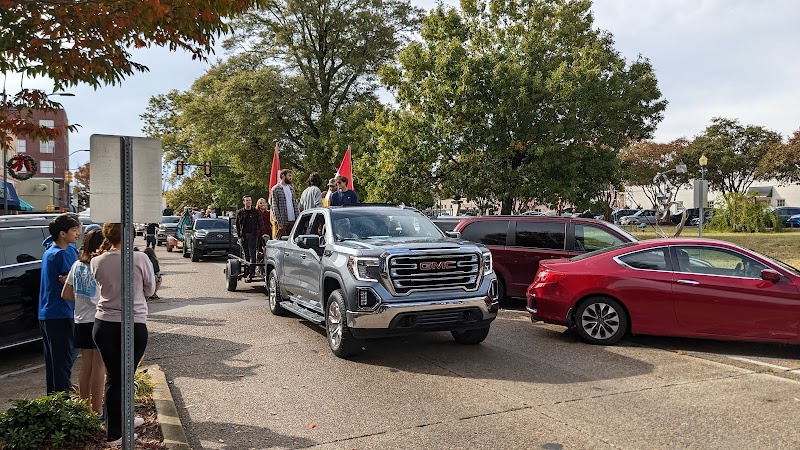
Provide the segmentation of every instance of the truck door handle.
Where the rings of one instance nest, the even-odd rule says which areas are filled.
[[[677,280],[677,283],[681,284],[692,285],[699,285],[700,283],[700,282],[692,280]]]
[[[289,252],[285,252],[285,256],[288,257],[292,254]]]
[[[306,259],[307,256],[304,252],[301,256],[302,259]]]

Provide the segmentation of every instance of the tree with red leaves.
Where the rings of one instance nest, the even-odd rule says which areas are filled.
[[[18,74],[27,77],[48,77],[53,80],[53,93],[81,84],[87,84],[96,88],[106,84],[115,85],[134,73],[148,71],[147,67],[131,60],[130,49],[154,45],[168,48],[172,51],[183,50],[191,53],[193,59],[205,60],[213,50],[215,38],[229,31],[230,19],[252,7],[261,5],[264,0],[207,0],[200,2],[189,0],[0,0],[0,71],[3,75]],[[22,135],[41,140],[53,140],[65,132],[74,130],[74,124],[65,129],[42,127],[32,119],[31,110],[55,111],[61,107],[45,90],[20,88],[19,92],[9,94],[4,87],[0,99],[0,149],[10,149],[15,135]]]

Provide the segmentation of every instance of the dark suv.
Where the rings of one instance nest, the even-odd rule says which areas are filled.
[[[239,254],[239,247],[236,234],[235,225],[229,222],[229,218],[201,218],[196,220],[194,224],[187,226],[184,233],[183,252],[183,257],[190,257],[193,262],[199,261],[201,257],[216,255],[222,256],[226,256],[230,253]]]
[[[47,226],[56,214],[41,214],[39,215],[10,215],[0,216],[0,349],[36,341],[41,339],[38,320],[38,306],[41,272],[41,260],[44,250],[43,241],[50,236]],[[84,226],[92,223],[87,216],[78,216]]]
[[[459,232],[461,238],[486,245],[492,253],[494,268],[498,278],[498,296],[524,297],[528,286],[533,282],[540,260],[570,257],[626,242],[632,242],[637,240],[634,236],[613,224],[601,220],[561,217],[533,216],[487,216],[476,218],[464,219],[453,230]]]

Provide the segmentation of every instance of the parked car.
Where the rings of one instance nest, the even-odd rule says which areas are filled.
[[[796,228],[800,227],[800,214],[796,215],[794,215],[789,218],[787,222],[788,224],[784,226],[795,228]]]
[[[41,260],[44,250],[43,241],[49,237],[48,224],[57,214],[38,214],[34,215],[8,215],[0,216],[0,313],[0,349],[11,347],[41,340],[38,318],[38,306],[41,272]],[[88,216],[78,216],[84,227],[92,223]],[[83,236],[77,245],[80,249]]]
[[[703,215],[704,217],[704,226],[711,222],[714,216],[714,211],[712,210],[706,210]],[[699,226],[700,224],[700,217],[696,216],[689,221],[689,225],[692,226]]]
[[[165,244],[168,236],[174,236],[177,229],[178,224],[180,220],[180,216],[163,216],[160,220],[156,238],[156,244],[159,246]]]
[[[137,236],[144,236],[146,231],[146,228],[147,224],[141,223],[134,223],[134,227],[136,235]]]
[[[798,226],[795,224],[793,225],[790,220],[792,216],[800,215],[800,207],[792,207],[786,206],[784,207],[779,207],[772,209],[772,212],[777,215],[779,219],[785,227]]]
[[[624,217],[633,215],[640,211],[640,209],[618,209],[612,212],[611,217],[613,223],[618,224],[621,218]]]
[[[651,209],[645,209],[637,211],[635,214],[629,216],[625,216],[619,219],[619,225],[628,225],[651,224],[656,224],[658,219],[657,215],[655,210]]]
[[[187,226],[183,236],[184,237],[182,248],[184,257],[191,257],[192,262],[196,262],[203,258],[209,256],[226,256],[229,254],[239,254],[240,252],[235,226],[235,224],[229,222],[229,218],[201,218],[196,220],[194,224]]]
[[[453,230],[459,232],[461,238],[486,245],[492,253],[494,267],[498,277],[498,296],[524,297],[527,288],[533,280],[540,260],[546,259],[575,256],[586,252],[637,240],[634,236],[611,223],[597,220],[561,217],[529,216],[484,216],[484,217],[464,219]]]
[[[528,311],[533,319],[574,328],[583,340],[590,343],[606,345],[615,343],[627,333],[638,334],[693,337],[729,340],[768,341],[800,344],[797,321],[800,316],[800,271],[784,263],[727,242],[692,238],[671,238],[627,243],[572,258],[541,262],[536,278],[527,291]]]

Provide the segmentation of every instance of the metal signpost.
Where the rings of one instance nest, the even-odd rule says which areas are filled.
[[[122,184],[121,200],[122,250],[121,272],[123,308],[122,313],[122,332],[123,392],[123,449],[135,449],[134,438],[134,376],[135,366],[133,344],[133,243],[135,232],[133,232],[133,161],[132,142],[130,137],[120,137],[120,158],[121,164],[120,173]]]
[[[135,236],[133,222],[156,222],[160,216],[161,188],[161,149],[160,140],[122,136],[91,135],[90,169],[92,182],[91,203],[91,219],[96,222],[120,223],[122,232],[121,263],[121,292],[122,314],[121,328],[122,398],[120,403],[122,408],[122,440],[124,449],[134,449],[134,375],[135,371],[134,348],[134,293],[133,278],[134,262],[133,244]]]

